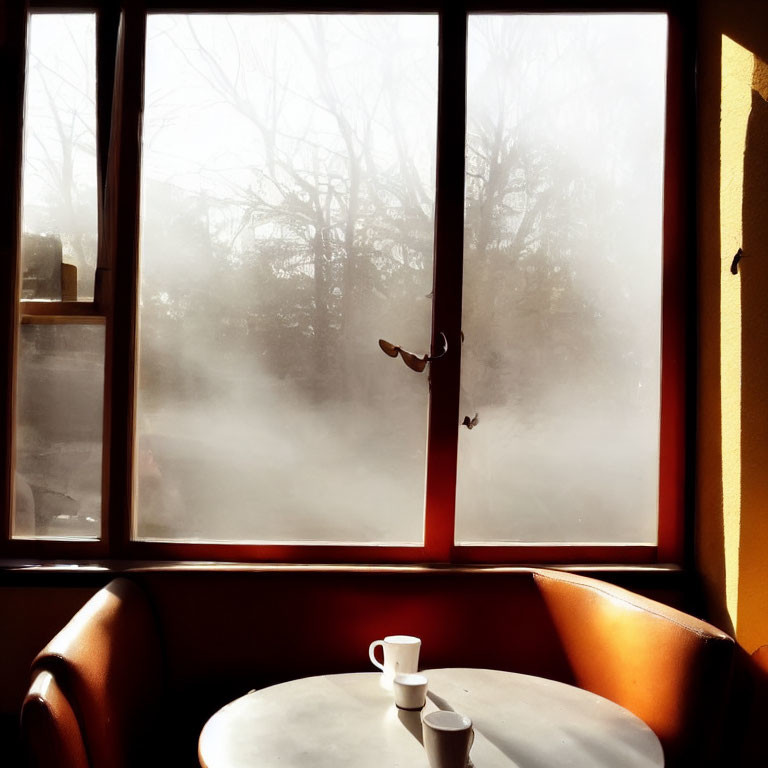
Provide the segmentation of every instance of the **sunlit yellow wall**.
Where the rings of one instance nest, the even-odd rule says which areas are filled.
[[[721,45],[720,195],[720,358],[721,450],[723,511],[725,596],[727,613],[734,627],[738,609],[738,581],[741,510],[741,332],[741,272],[733,276],[730,266],[734,256],[742,245],[742,213],[744,150],[751,104],[751,86],[753,56],[739,44],[723,35]]]
[[[752,55],[751,106],[746,140],[742,224],[745,251],[750,253],[750,261],[742,274],[742,471],[742,514],[740,533],[737,633],[741,644],[749,651],[768,642],[768,262],[768,123],[768,64],[756,51]]]
[[[697,459],[697,558],[713,620],[732,632],[748,651],[768,642],[768,248],[768,184],[768,70],[764,63],[768,46],[768,3],[742,0],[707,0],[701,4],[699,51],[699,232],[698,266],[699,278],[699,404]],[[740,247],[745,251],[736,276],[730,273],[731,260]]]

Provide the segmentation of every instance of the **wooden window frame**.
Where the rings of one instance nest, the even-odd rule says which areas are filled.
[[[0,158],[0,188],[11,203],[0,210],[0,323],[4,324],[0,356],[8,374],[0,381],[0,452],[3,462],[0,556],[10,558],[144,560],[195,560],[316,563],[587,564],[685,564],[690,548],[686,526],[691,497],[691,456],[686,453],[686,439],[693,425],[691,329],[692,281],[684,279],[691,254],[692,212],[686,191],[693,188],[693,161],[684,139],[693,129],[693,51],[691,12],[684,0],[666,2],[600,3],[464,2],[335,2],[333,6],[296,0],[270,4],[233,0],[214,12],[426,12],[439,14],[438,133],[432,350],[444,332],[452,349],[460,349],[464,192],[464,155],[466,104],[464,89],[445,85],[465,81],[467,17],[472,12],[665,12],[669,19],[664,191],[659,530],[658,545],[455,545],[454,541],[460,354],[448,355],[432,363],[428,438],[424,546],[200,543],[136,541],[131,539],[137,342],[140,146],[146,13],[213,11],[197,0],[95,0],[89,3],[31,0],[0,10],[0,51],[9,76],[0,94],[0,144],[10,150]],[[42,303],[18,301],[20,221],[21,136],[27,12],[64,11],[97,13],[97,160],[100,197],[98,262],[94,302]],[[20,540],[10,538],[13,491],[15,366],[18,326],[20,322],[105,322],[106,329],[101,540],[96,541]]]

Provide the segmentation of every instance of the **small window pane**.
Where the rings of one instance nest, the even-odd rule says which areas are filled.
[[[95,77],[95,16],[91,14],[32,14],[30,18],[24,123],[23,204],[23,232],[21,247],[21,298],[28,300],[84,300],[93,298],[97,248],[97,203]]]
[[[436,105],[437,25],[435,16],[333,15],[152,15],[148,18],[143,162],[136,526],[138,538],[231,541],[278,541],[422,543],[428,380],[379,350],[379,337],[419,353],[427,352],[430,340]]]
[[[662,195],[667,21],[663,14],[620,15],[478,15],[470,17],[468,47],[468,118],[466,148],[466,208],[461,417],[478,418],[472,429],[460,428],[456,540],[462,542],[656,543],[659,441]]]
[[[60,538],[97,538],[100,532],[101,504],[102,418],[105,337],[103,325],[80,325],[24,324],[20,327],[16,437],[15,508],[13,534],[17,537]]]

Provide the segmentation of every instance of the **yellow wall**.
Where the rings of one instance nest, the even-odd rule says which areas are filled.
[[[699,89],[699,253],[699,400],[697,490],[697,560],[707,593],[711,619],[733,633],[748,652],[768,642],[768,65],[768,6],[763,0],[706,0],[700,4],[698,83]],[[736,275],[731,274],[731,261],[740,247],[744,253]]]

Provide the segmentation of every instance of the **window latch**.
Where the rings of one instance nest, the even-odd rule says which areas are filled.
[[[738,265],[740,261],[744,254],[742,248],[739,248],[737,252],[734,256],[731,265],[730,270],[731,274],[736,275],[738,272]]]
[[[424,371],[427,363],[441,358],[447,353],[448,347],[447,339],[444,333],[440,332],[439,337],[439,352],[434,355],[424,355],[420,357],[413,353],[409,352],[398,345],[395,345],[383,339],[379,339],[378,343],[381,349],[389,356],[394,358],[400,355],[404,363],[412,370],[419,373]]]

